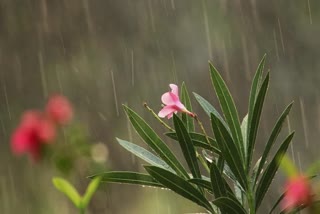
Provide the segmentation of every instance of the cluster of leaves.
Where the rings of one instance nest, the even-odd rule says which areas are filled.
[[[66,180],[62,178],[58,177],[53,178],[52,181],[56,189],[63,193],[63,194],[69,198],[71,202],[75,205],[75,207],[79,209],[80,213],[81,214],[85,213],[85,211],[90,201],[97,189],[102,178],[97,176],[93,179],[92,179],[87,188],[83,196],[80,196],[80,195],[73,185]]]
[[[164,188],[167,188],[205,208],[209,213],[237,213],[241,214],[250,213],[256,213],[262,202],[279,167],[280,161],[285,153],[293,137],[294,133],[289,134],[282,142],[274,156],[269,158],[271,149],[274,145],[292,105],[287,106],[276,122],[274,127],[265,146],[263,154],[255,164],[252,159],[253,154],[256,144],[256,139],[263,106],[269,84],[269,73],[263,75],[265,59],[264,56],[258,67],[252,83],[248,108],[248,113],[240,124],[239,116],[232,97],[224,81],[214,66],[209,64],[212,82],[223,113],[223,117],[208,101],[194,92],[195,97],[211,120],[213,137],[208,137],[205,131],[199,133],[195,131],[194,119],[183,113],[180,118],[177,114],[173,116],[174,131],[164,134],[177,141],[180,146],[189,170],[184,167],[167,145],[151,127],[138,114],[128,107],[124,106],[125,111],[134,128],[146,144],[151,148],[152,152],[125,140],[117,139],[121,146],[149,164],[144,166],[147,173],[143,173],[123,171],[113,171],[98,174],[102,181],[108,182],[134,184]],[[181,91],[181,100],[186,106],[188,110],[192,110],[190,99],[184,84]],[[270,211],[272,213],[284,196],[281,196]],[[207,169],[207,173],[202,172],[200,164]]]

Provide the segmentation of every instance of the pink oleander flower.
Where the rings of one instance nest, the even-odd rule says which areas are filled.
[[[186,108],[181,102],[179,97],[178,86],[174,84],[170,84],[171,92],[167,92],[163,94],[161,98],[162,102],[165,106],[162,108],[158,114],[158,116],[162,118],[167,117],[169,120],[173,115],[174,113],[181,112],[185,113],[191,116],[191,117],[195,117],[195,114],[187,110]]]
[[[311,204],[312,202],[312,193],[311,186],[309,181],[306,177],[302,175],[298,175],[293,177],[289,179],[285,187],[285,195],[283,200],[282,207],[286,210],[290,210],[297,207],[301,205],[305,205],[307,206]]]
[[[61,95],[53,95],[49,100],[46,107],[46,112],[48,115],[54,122],[62,125],[67,123],[72,119],[73,115],[73,110],[71,105],[67,98]]]
[[[14,154],[19,155],[26,153],[28,153],[34,161],[41,159],[41,148],[43,144],[49,143],[53,141],[55,137],[56,133],[55,127],[53,123],[40,112],[36,111],[28,111],[23,114],[20,123],[18,127],[14,132],[11,139],[11,148]]]

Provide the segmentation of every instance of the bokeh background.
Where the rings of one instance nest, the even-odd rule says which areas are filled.
[[[26,213],[32,214],[45,213],[76,213],[67,199],[53,188],[50,179],[56,172],[45,165],[30,163],[26,157],[20,158],[13,157],[10,150],[10,134],[17,124],[21,114],[25,109],[42,107],[51,93],[62,93],[74,103],[76,121],[84,124],[88,131],[90,144],[102,142],[109,150],[105,168],[117,170],[142,170],[141,162],[119,146],[115,140],[116,136],[143,145],[130,126],[121,106],[127,104],[147,119],[161,134],[164,130],[142,106],[145,101],[157,112],[161,107],[160,95],[168,89],[168,84],[185,82],[190,91],[195,91],[219,107],[211,85],[208,69],[208,59],[218,68],[228,84],[238,106],[241,119],[246,113],[250,83],[258,63],[263,55],[267,54],[267,69],[271,69],[271,84],[259,133],[259,146],[264,145],[277,116],[288,103],[294,100],[295,104],[284,130],[285,135],[291,130],[298,130],[289,152],[297,164],[302,170],[319,157],[320,105],[319,91],[320,75],[320,1],[316,0],[195,0],[58,0],[54,1],[44,0],[32,1],[0,0],[0,211],[5,214]],[[89,213],[135,214],[152,213],[188,213],[202,211],[199,207],[168,191],[125,185],[108,184],[102,186],[89,207]],[[284,176],[279,172],[276,181],[268,195],[260,212],[264,213],[279,195]],[[73,181],[81,192],[88,182],[86,171],[73,174]],[[193,98],[195,111],[207,126],[208,119]],[[179,153],[179,149],[167,139],[169,145]],[[256,154],[257,158],[261,152],[258,145]]]

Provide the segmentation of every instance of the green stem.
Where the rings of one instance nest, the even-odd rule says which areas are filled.
[[[148,103],[145,103],[143,104],[146,109],[159,121],[162,125],[168,129],[173,132],[174,132],[176,131],[167,124],[160,118],[159,117],[147,104]]]
[[[207,143],[210,145],[209,137],[208,136],[201,121],[199,119],[195,113],[193,117],[194,117],[194,118],[197,122],[201,130],[205,136]],[[196,153],[197,157],[201,163],[208,173],[210,173],[210,170],[206,162],[201,155],[197,152]]]
[[[199,119],[197,115],[194,115],[194,118],[197,122],[200,128],[205,136],[206,140],[208,144],[209,146],[210,144],[209,137],[208,136],[201,121]]]
[[[79,214],[85,214],[85,209],[84,208],[80,208],[79,210]]]
[[[252,188],[250,186],[252,185],[247,185],[249,186],[248,193],[247,198],[248,196],[248,204],[250,212],[248,213],[253,214],[255,214],[256,213],[255,206],[254,193]]]

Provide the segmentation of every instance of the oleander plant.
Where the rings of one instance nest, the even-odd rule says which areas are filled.
[[[257,145],[257,136],[263,107],[269,85],[269,72],[264,74],[265,55],[259,64],[252,82],[249,98],[248,113],[240,122],[239,114],[229,90],[226,84],[215,67],[209,62],[209,68],[213,87],[220,104],[222,114],[217,111],[215,107],[200,95],[193,93],[195,99],[203,109],[211,122],[211,131],[203,126],[196,113],[192,112],[191,100],[185,84],[182,84],[180,94],[177,85],[170,84],[171,90],[161,96],[163,107],[157,115],[146,103],[144,105],[167,130],[164,134],[167,138],[161,138],[147,122],[128,106],[123,107],[134,129],[150,149],[148,150],[128,141],[117,138],[118,144],[147,163],[143,165],[145,173],[126,171],[112,171],[100,173],[90,177],[101,176],[102,181],[107,182],[142,185],[169,189],[181,196],[201,206],[209,213],[252,214],[257,213],[280,166],[282,160],[294,136],[294,131],[283,139],[279,146],[274,145],[293,104],[289,104],[283,111],[276,122],[267,141],[262,143],[260,147],[264,146],[263,154],[257,161],[253,161],[253,154]],[[282,213],[289,212],[296,212],[311,205],[314,201],[308,176],[298,175],[290,178],[283,193],[267,213],[273,213],[280,206]],[[183,166],[181,162],[165,142],[168,138],[172,139],[180,145],[187,167]],[[173,118],[173,127],[169,126],[162,118]],[[279,147],[273,156],[269,151],[275,146]]]

